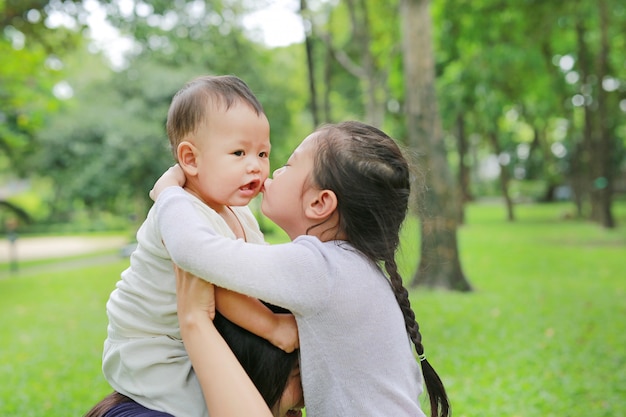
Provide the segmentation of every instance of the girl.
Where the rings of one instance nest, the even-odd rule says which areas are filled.
[[[288,309],[294,314],[299,329],[301,378],[308,417],[325,417],[333,415],[365,415],[423,416],[418,399],[422,391],[422,373],[429,396],[432,416],[449,416],[449,405],[445,390],[438,376],[425,357],[419,328],[395,261],[395,253],[399,243],[399,231],[407,212],[410,190],[409,167],[396,143],[382,131],[360,122],[346,122],[320,128],[305,139],[291,156],[285,166],[275,171],[273,180],[265,180],[262,208],[264,214],[287,232],[293,242],[279,245],[254,245],[222,238],[202,223],[180,187],[180,172],[174,167],[158,181],[151,195],[158,196],[155,208],[161,235],[174,263],[181,268],[222,287],[258,298]],[[421,371],[413,355],[407,332],[418,355]]]

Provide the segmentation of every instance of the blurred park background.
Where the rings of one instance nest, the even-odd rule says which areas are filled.
[[[626,249],[626,4],[620,0],[389,0],[286,0],[282,1],[210,0],[0,0],[0,233],[5,237],[0,248],[0,416],[79,415],[109,391],[98,369],[106,325],[104,304],[123,268],[137,228],[150,206],[148,191],[157,177],[173,163],[164,127],[171,96],[187,81],[203,74],[235,74],[247,82],[265,107],[272,129],[271,169],[279,168],[299,141],[321,123],[357,118],[380,127],[401,143],[415,169],[415,196],[402,244],[402,270],[424,332],[426,349],[449,389],[455,416],[626,416],[626,299],[624,281]],[[67,250],[28,258],[23,249],[36,240],[64,236],[47,247]],[[72,251],[69,238],[115,242],[114,246],[81,246],[90,250]],[[270,242],[286,239],[257,209],[258,218]]]

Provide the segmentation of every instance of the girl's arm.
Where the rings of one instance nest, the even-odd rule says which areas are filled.
[[[277,347],[289,353],[299,347],[297,327],[293,314],[284,314],[274,313],[259,300],[218,286],[215,290],[215,298],[218,311],[232,322],[260,337],[264,338]],[[149,194],[154,201],[165,188],[172,186],[183,186],[185,182],[185,176],[181,167],[177,164],[168,169],[157,181]]]
[[[313,237],[304,236],[291,243],[272,245],[263,245],[247,243],[241,240],[233,240],[219,235],[201,219],[185,191],[178,186],[170,186],[161,191],[154,206],[159,232],[173,262],[183,269],[221,287],[257,298],[289,310],[295,315],[319,311],[330,298],[332,284],[330,271],[335,267],[323,248],[325,244]]]
[[[177,303],[181,334],[186,349],[202,389],[210,415],[216,417],[233,417],[250,416],[273,417],[265,402],[212,322],[215,312],[214,287],[213,285],[186,272],[176,268],[177,284]]]

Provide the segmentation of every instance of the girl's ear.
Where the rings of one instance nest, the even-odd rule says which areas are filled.
[[[310,200],[305,209],[305,213],[308,218],[315,220],[322,220],[327,218],[333,214],[337,207],[337,198],[334,192],[326,189],[327,190],[320,190],[316,191],[316,195]]]
[[[178,162],[181,167],[187,176],[196,176],[198,171],[197,166],[197,158],[198,150],[192,143],[187,141],[184,141],[179,144],[177,148],[177,152]]]

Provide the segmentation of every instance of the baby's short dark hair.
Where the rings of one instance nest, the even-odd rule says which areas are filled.
[[[264,114],[263,107],[246,83],[238,77],[230,75],[220,76],[201,76],[190,81],[174,95],[168,113],[166,127],[172,153],[175,159],[178,145],[189,134],[195,132],[199,125],[206,120],[212,105],[217,109],[221,108],[227,110],[235,103],[244,103],[248,105],[259,115]]]

